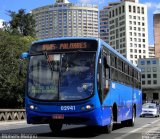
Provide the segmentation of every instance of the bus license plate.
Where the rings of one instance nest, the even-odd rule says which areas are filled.
[[[64,114],[53,114],[52,117],[54,119],[64,119]]]

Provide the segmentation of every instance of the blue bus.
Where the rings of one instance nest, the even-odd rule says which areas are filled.
[[[135,121],[135,117],[140,116],[142,105],[141,76],[140,70],[110,46],[100,39],[93,38],[73,37],[68,37],[66,38],[57,38],[41,40],[32,43],[28,53],[22,53],[22,58],[29,58],[26,87],[25,93],[26,93],[25,99],[26,115],[28,125],[29,124],[49,124],[51,131],[54,133],[60,132],[62,128],[63,124],[70,124],[94,126],[100,127],[109,134],[112,130],[114,123],[119,123],[126,121],[130,126],[134,126]]]

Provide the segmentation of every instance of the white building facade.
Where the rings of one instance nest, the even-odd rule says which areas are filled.
[[[137,66],[138,62],[138,59],[143,58],[148,58],[148,28],[147,13],[147,9],[146,5],[138,3],[138,1],[134,2],[132,2],[125,0],[127,1],[121,1],[121,3],[110,8],[109,11],[109,44],[120,53],[124,56],[135,65]]]

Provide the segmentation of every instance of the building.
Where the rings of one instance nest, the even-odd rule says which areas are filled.
[[[147,11],[147,6],[143,4],[138,3],[138,0],[121,0],[121,2],[114,4],[116,3],[110,3],[110,8],[108,9],[109,13],[109,44],[135,65],[139,64],[138,63],[138,59],[144,58],[148,58],[148,30]]]
[[[138,67],[141,69],[142,73],[142,87],[143,97],[143,101],[151,101],[153,100],[157,102],[157,101],[160,102],[159,97],[160,99],[160,58],[147,58],[145,59],[139,59],[138,62]]]
[[[69,3],[69,1],[65,0],[56,0],[55,4],[45,6],[32,10],[32,14],[34,15],[36,22],[36,32],[37,38],[42,39],[46,38],[67,37],[73,36],[86,37],[97,37],[98,39],[98,6],[89,4],[77,4]]]
[[[155,47],[155,56],[159,58],[160,58],[160,13],[156,13],[155,15],[154,13],[154,20],[153,18],[154,22],[154,39],[155,45],[154,43]]]
[[[149,47],[149,58],[155,58],[155,49],[154,45],[149,45],[148,49]]]
[[[108,14],[109,16],[108,11],[109,7],[107,6],[108,7],[104,7],[103,10],[100,11],[100,38],[106,42],[109,43],[109,28],[108,21],[109,19]]]
[[[100,11],[100,38],[103,40],[107,43],[109,43],[109,9],[114,6],[118,4],[120,4],[120,2],[111,2],[113,3],[109,3],[109,5],[105,7],[101,10]]]

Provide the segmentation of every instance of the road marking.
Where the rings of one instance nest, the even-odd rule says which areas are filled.
[[[144,138],[145,139],[149,138],[153,138],[157,139],[160,138],[160,130],[159,126],[160,128],[160,124],[157,124],[159,125],[143,133],[142,134],[142,139]]]
[[[143,126],[139,128],[133,130],[128,133],[114,139],[122,139],[140,130],[142,130],[142,129],[147,127],[151,125],[152,124],[154,124],[160,121],[160,119],[159,119],[155,121],[154,121]]]

